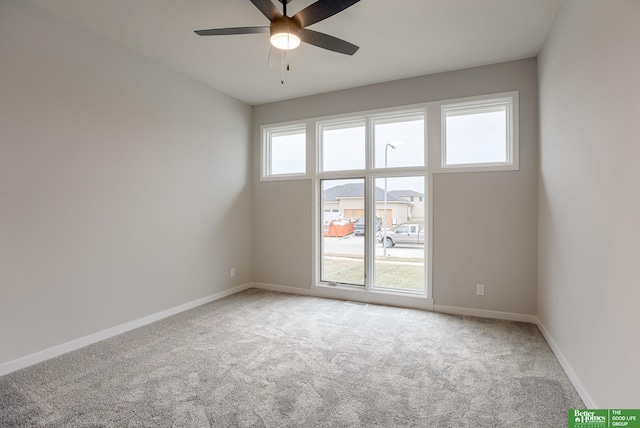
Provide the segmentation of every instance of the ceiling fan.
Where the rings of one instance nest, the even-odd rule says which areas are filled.
[[[270,42],[276,48],[282,50],[291,50],[299,46],[303,42],[332,51],[352,56],[360,47],[341,39],[319,32],[307,29],[306,27],[330,17],[344,10],[358,2],[360,0],[319,0],[299,12],[291,17],[287,16],[287,4],[292,0],[279,0],[283,5],[282,15],[271,0],[250,0],[271,22],[270,26],[224,28],[201,30],[196,30],[195,33],[202,36],[249,34],[270,32]]]

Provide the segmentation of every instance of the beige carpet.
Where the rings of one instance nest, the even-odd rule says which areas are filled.
[[[340,301],[289,295],[251,289],[0,378],[0,427],[226,427],[407,427],[566,427],[568,409],[585,407],[535,325],[448,315],[373,305],[361,306]]]

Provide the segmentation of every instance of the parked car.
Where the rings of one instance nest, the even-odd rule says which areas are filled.
[[[409,244],[425,244],[425,233],[423,224],[419,223],[410,223],[403,223],[387,231],[386,237],[386,241],[383,233],[379,232],[377,236],[380,242],[388,248],[396,245]]]
[[[365,218],[366,217],[362,216],[356,222],[354,226],[354,234],[358,236],[360,235],[364,235],[365,233]],[[376,217],[376,223],[375,228],[376,232],[380,232],[382,225],[382,219],[378,217]]]

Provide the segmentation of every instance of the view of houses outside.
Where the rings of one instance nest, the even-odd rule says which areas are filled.
[[[365,211],[364,198],[364,179],[351,179],[347,180],[322,180],[323,229],[322,248],[322,281],[365,286],[365,265],[364,261],[365,249],[364,236],[356,236],[354,232],[356,220],[363,216]]]
[[[378,219],[374,227],[376,234],[375,240],[374,287],[421,291],[425,290],[425,235],[424,228],[425,208],[424,177],[390,177],[375,179],[375,212]],[[365,237],[364,233],[357,233],[356,226],[362,231],[363,224],[368,220],[365,216],[365,191],[363,179],[322,180],[322,220],[324,229],[322,245],[322,280],[328,282],[365,285]],[[386,232],[389,243],[385,249],[382,243]],[[412,234],[411,227],[403,228],[405,224],[414,225]],[[358,226],[356,224],[361,217],[365,217]]]
[[[386,235],[382,233],[375,247],[374,274],[374,287],[415,290],[423,291],[426,285],[425,280],[425,246],[426,233],[424,229],[425,217],[424,177],[389,177],[389,178],[375,178],[376,188],[399,189],[388,191],[387,200],[391,196],[405,201],[406,216],[402,217],[402,221],[396,222],[398,226],[386,230]],[[384,240],[388,245],[382,245]]]

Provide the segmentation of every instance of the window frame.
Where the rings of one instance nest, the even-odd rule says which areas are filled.
[[[407,110],[400,108],[393,111],[377,114],[371,114],[369,126],[371,134],[371,145],[370,149],[372,153],[370,166],[370,170],[378,172],[383,172],[391,170],[423,169],[427,167],[428,157],[427,117],[426,105],[422,105],[420,109],[411,109]],[[416,120],[422,118],[424,127],[423,142],[423,160],[422,164],[397,167],[392,167],[376,166],[375,148],[375,132],[377,124],[388,124],[406,121]]]
[[[369,137],[368,124],[365,116],[355,116],[353,117],[348,117],[343,120],[329,120],[317,121],[316,126],[316,137],[315,135],[317,157],[315,174],[325,177],[335,175],[341,176],[345,173],[350,173],[361,174],[369,168],[367,150],[368,152],[367,142]],[[342,129],[348,129],[353,127],[349,125],[353,125],[362,123],[365,129],[364,141],[365,149],[365,164],[363,168],[356,169],[334,170],[324,170],[324,133],[325,127],[333,127],[333,130]]]
[[[292,123],[265,125],[261,126],[261,181],[277,181],[286,180],[305,179],[309,178],[309,164],[308,160],[309,156],[309,134],[306,122],[294,122]],[[305,153],[304,162],[304,172],[289,173],[281,174],[275,174],[271,173],[272,161],[272,135],[276,133],[288,132],[292,132],[303,129],[305,137],[304,148]]]
[[[318,217],[316,221],[320,220],[316,226],[319,227],[320,235],[316,236],[318,240],[317,247],[319,255],[323,254],[324,250],[323,246],[324,242],[322,238],[324,235],[324,224],[322,224],[323,214],[325,213],[324,206],[325,202],[323,196],[324,194],[322,185],[324,181],[341,180],[361,180],[364,187],[364,203],[365,219],[368,217],[367,212],[367,180],[365,176],[361,174],[361,176],[351,176],[348,178],[327,178],[323,177],[317,178],[317,184],[320,190],[317,194],[317,200],[314,200],[314,204],[317,204]],[[317,284],[334,287],[339,286],[354,289],[364,290],[367,286],[367,259],[369,251],[366,238],[363,249],[364,277],[363,284],[325,280],[323,279],[324,263],[320,255],[316,261],[317,265],[317,278],[313,281]],[[365,221],[365,230],[368,231],[370,229]],[[367,236],[368,232],[365,232],[365,237]]]
[[[444,173],[476,172],[491,171],[508,171],[519,170],[519,103],[517,91],[494,94],[444,101],[440,103],[440,124],[439,165],[435,168],[435,172]],[[498,105],[506,105],[507,147],[507,160],[503,162],[485,162],[462,164],[446,164],[446,111],[457,111],[487,108]]]

